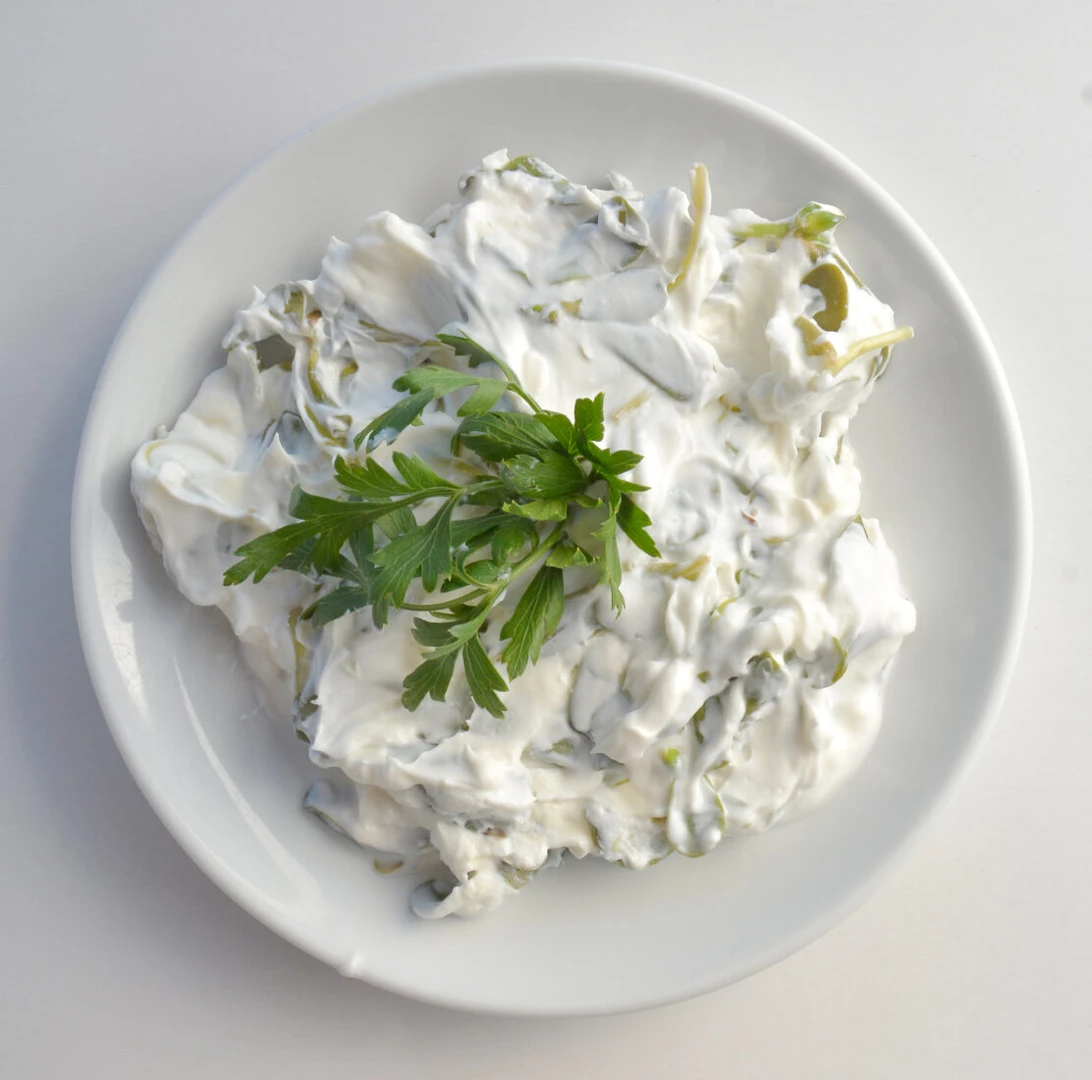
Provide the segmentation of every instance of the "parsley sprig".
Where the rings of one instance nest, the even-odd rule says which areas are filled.
[[[403,705],[413,711],[427,696],[443,701],[460,657],[472,699],[496,717],[506,709],[499,695],[508,686],[482,643],[491,612],[517,580],[530,579],[499,634],[509,680],[537,661],[544,642],[556,631],[564,610],[564,570],[578,566],[597,566],[615,610],[623,608],[618,530],[649,556],[660,556],[648,529],[652,521],[631,496],[646,488],[622,477],[641,461],[639,453],[604,448],[604,395],[576,400],[572,417],[540,407],[503,361],[467,336],[439,334],[437,339],[467,359],[470,369],[490,364],[502,373],[500,378],[429,364],[407,370],[392,386],[406,395],[370,423],[355,438],[361,459],[336,458],[334,472],[344,497],[330,498],[294,489],[289,505],[294,522],[243,545],[223,577],[226,585],[261,579],[277,567],[339,581],[303,613],[316,627],[370,605],[376,628],[386,625],[392,608],[417,612],[412,633],[423,649],[422,662],[404,678]],[[463,484],[440,477],[421,457],[392,451],[390,470],[368,455],[379,443],[392,442],[436,400],[467,390],[452,443],[452,455],[471,454],[472,478]],[[571,532],[575,519],[597,516],[591,542],[577,543]],[[521,400],[530,412],[494,411],[507,394]],[[419,524],[415,510],[427,507],[429,516]],[[416,601],[406,599],[417,582]]]

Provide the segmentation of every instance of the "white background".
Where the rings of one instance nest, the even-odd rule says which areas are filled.
[[[1089,407],[1092,397],[1092,10],[1087,0],[1048,0],[1009,6],[954,0],[799,2],[696,0],[670,5],[643,0],[315,2],[8,3],[0,11],[0,710],[0,1075],[16,1077],[298,1078],[310,1066],[381,1080],[404,1077],[807,1078],[1088,1077],[1092,1064],[1092,718],[1085,691],[1089,632]],[[82,418],[110,341],[141,284],[174,239],[229,181],[271,146],[325,112],[387,84],[445,67],[543,54],[593,56],[661,66],[722,84],[789,115],[845,152],[907,207],[955,267],[992,332],[1014,392],[1028,446],[1035,504],[1036,559],[1028,630],[1008,701],[968,782],[882,893],[821,941],[765,973],[704,999],[630,1017],[541,1022],[471,1017],[417,1005],[346,980],[278,939],[219,893],[185,857],[143,801],[112,744],[87,677],[74,622],[68,564],[69,497]]]

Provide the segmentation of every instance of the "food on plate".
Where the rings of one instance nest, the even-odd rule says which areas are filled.
[[[674,187],[644,195],[618,174],[597,188],[572,182],[538,159],[497,152],[459,181],[459,197],[418,226],[387,212],[370,217],[352,243],[332,239],[317,277],[255,293],[225,338],[227,358],[176,422],[138,450],[131,481],[141,516],[176,585],[192,603],[218,607],[230,621],[267,709],[290,719],[313,761],[328,771],[306,794],[304,806],[367,850],[377,871],[413,874],[413,910],[426,917],[487,912],[566,854],[644,868],[675,852],[702,856],[729,836],[760,830],[818,804],[853,773],[877,734],[889,665],[916,618],[878,523],[860,514],[860,479],[846,429],[910,331],[857,278],[832,236],[841,212],[813,202],[785,220],[767,220],[746,209],[713,214],[707,170],[692,169],[689,194]]]

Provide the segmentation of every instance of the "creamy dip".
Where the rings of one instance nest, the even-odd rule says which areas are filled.
[[[418,227],[388,212],[371,217],[353,241],[331,240],[318,277],[257,292],[226,336],[227,364],[209,376],[175,426],[139,448],[131,483],[144,522],[178,588],[192,603],[218,607],[231,622],[268,710],[292,719],[313,761],[330,771],[304,799],[307,807],[368,850],[378,870],[415,874],[414,910],[427,917],[488,911],[565,853],[644,868],[672,853],[705,854],[727,836],[761,830],[826,798],[856,769],[877,733],[888,666],[916,618],[877,522],[860,516],[860,478],[846,430],[901,337],[890,308],[863,287],[841,257],[828,229],[841,215],[812,203],[789,222],[768,222],[746,209],[712,214],[707,174],[696,166],[689,195],[674,187],[646,195],[615,174],[600,189],[572,183],[535,159],[510,159],[502,150],[460,180],[459,198]],[[606,445],[644,455],[634,473],[661,558],[651,557],[621,538],[626,608],[616,615],[607,588],[579,568],[566,572],[565,614],[537,663],[511,682],[503,719],[474,706],[458,670],[445,701],[402,707],[402,679],[421,660],[408,611],[395,611],[381,631],[364,608],[317,629],[300,614],[332,583],[283,569],[233,587],[222,582],[241,544],[288,523],[292,487],[338,498],[332,462],[359,456],[352,437],[401,396],[390,384],[423,358],[466,370],[435,334],[464,332],[504,359],[543,407],[569,413],[575,398],[606,393]],[[443,476],[452,474],[451,435],[458,421],[439,403],[397,439],[395,449],[418,454]],[[497,617],[485,641],[499,653]],[[380,445],[372,454],[386,465],[393,448]]]

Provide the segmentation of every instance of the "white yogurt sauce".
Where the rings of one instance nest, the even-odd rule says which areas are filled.
[[[815,334],[824,296],[801,279],[838,253],[795,236],[739,239],[764,220],[747,210],[711,215],[705,170],[695,169],[691,197],[674,188],[644,196],[618,175],[602,190],[573,184],[534,161],[512,168],[503,150],[461,179],[460,198],[419,227],[386,212],[372,217],[351,244],[332,239],[318,277],[255,294],[226,337],[227,365],[209,376],[174,428],[139,449],[131,481],[142,518],[178,588],[194,603],[219,607],[232,623],[269,710],[292,717],[314,760],[331,772],[307,794],[306,805],[376,855],[376,869],[406,868],[432,883],[413,892],[414,910],[428,917],[488,911],[567,851],[643,868],[674,851],[700,855],[735,833],[762,829],[823,799],[854,771],[876,735],[889,663],[916,620],[877,522],[859,517],[859,474],[845,432],[887,358],[867,340],[894,329],[892,310],[847,275],[847,313],[837,330]],[[402,679],[421,659],[404,611],[377,632],[366,609],[316,630],[298,616],[323,584],[280,569],[258,584],[222,585],[239,545],[288,522],[292,486],[336,497],[332,462],[352,450],[352,436],[400,396],[390,385],[401,371],[425,358],[461,365],[433,336],[462,330],[504,358],[543,407],[571,413],[574,398],[606,392],[607,445],[645,455],[634,474],[663,559],[650,558],[622,539],[626,609],[616,618],[604,587],[568,570],[566,615],[538,662],[512,683],[503,720],[474,707],[458,672],[444,703],[427,700],[412,714],[401,706]],[[453,416],[435,408],[396,442],[450,475]]]

